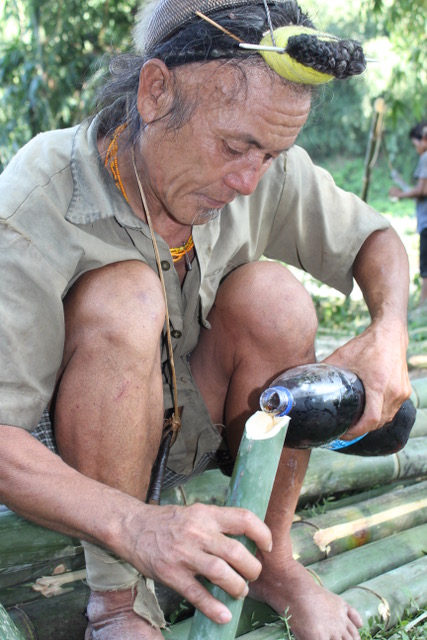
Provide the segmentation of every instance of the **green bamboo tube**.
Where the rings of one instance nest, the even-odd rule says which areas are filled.
[[[338,509],[294,523],[291,529],[291,535],[294,557],[304,565],[312,564],[329,556],[333,556],[366,544],[375,540],[384,538],[397,532],[427,523],[427,480],[398,490],[393,491],[392,495],[387,494],[356,504]]]
[[[427,409],[423,408],[418,408],[416,414],[416,419],[410,434],[410,438],[419,437],[423,437],[427,436]]]
[[[247,597],[244,602],[236,634],[236,638],[240,638],[249,632],[266,624],[270,624],[276,622],[278,618],[277,613],[267,605]],[[188,640],[191,627],[193,621],[192,618],[187,618],[171,626],[163,632],[164,636],[167,640]]]
[[[358,610],[366,626],[374,633],[384,627],[388,629],[392,627],[402,618],[403,614],[412,615],[419,610],[427,606],[427,555],[423,557],[345,591],[341,595],[347,602]]]
[[[421,476],[427,476],[427,438],[422,437],[410,439],[402,451],[388,456],[372,457],[362,457],[351,455],[341,455],[336,452],[320,449],[313,450],[298,504],[299,508],[310,502],[316,501],[321,497],[352,491],[360,491],[377,485],[390,483],[398,479]]]
[[[262,412],[257,412],[247,421],[235,463],[225,504],[229,507],[242,507],[253,511],[260,519],[264,520],[283,447],[289,421],[289,417],[277,418]],[[234,640],[244,600],[237,600],[216,585],[209,585],[210,592],[228,607],[232,614],[232,619],[228,624],[220,625],[212,621],[196,609],[188,640]],[[255,546],[253,542],[244,536],[238,538],[246,548],[255,553]]]
[[[82,583],[75,583],[72,589],[60,595],[48,598],[43,596],[32,602],[17,605],[7,609],[8,613],[14,624],[21,634],[18,640],[80,640],[84,637],[84,633],[87,626],[87,621],[84,614],[89,595],[89,589]],[[0,634],[0,640],[4,637]]]
[[[339,594],[352,587],[398,567],[402,566],[424,556],[426,551],[427,529],[427,523],[363,546],[312,564],[307,567],[318,583],[334,593]]]
[[[162,492],[161,504],[174,504],[189,505],[197,503],[224,505],[231,478],[225,476],[218,468],[206,471],[183,485],[173,489],[166,490]]]
[[[363,501],[372,499],[388,493],[392,495],[394,491],[410,486],[414,486],[414,479],[412,478],[397,480],[388,484],[377,486],[355,493],[349,495],[339,496],[336,499],[328,500],[320,506],[314,506],[314,510],[319,509],[323,511],[331,511],[363,502]],[[296,513],[299,518],[302,514],[302,518],[307,517],[304,510]],[[420,481],[420,478],[415,481]]]
[[[369,490],[374,486],[386,485],[399,479],[407,479],[417,476],[427,475],[427,438],[415,436],[414,443],[411,438],[405,448],[405,462],[402,469],[400,463],[404,452],[384,457],[372,457],[344,456],[337,453],[320,449],[313,450],[310,463],[299,499],[298,508],[302,508],[307,503],[317,501],[321,498],[330,495],[337,495],[344,492]],[[198,502],[224,505],[229,481],[219,470],[210,470],[177,489],[165,491],[161,503],[193,504]],[[421,435],[427,427],[427,411],[417,412],[417,419],[420,425]]]
[[[74,556],[83,552],[79,541],[62,534],[49,530],[34,524],[3,507],[0,511],[0,547],[1,551],[0,562],[0,568],[12,567],[50,560],[54,557],[63,555]]]
[[[411,380],[412,391],[411,398],[413,403],[416,408],[427,408],[427,378],[417,378]]]
[[[0,603],[0,636],[1,640],[24,640],[22,635],[18,630],[8,614],[2,605]]]

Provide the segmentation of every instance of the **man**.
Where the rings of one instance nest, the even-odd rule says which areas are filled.
[[[408,186],[403,189],[393,186],[389,193],[391,197],[399,199],[410,198],[416,200],[417,231],[420,237],[419,254],[419,258],[420,274],[422,282],[419,304],[424,304],[427,299],[427,123],[421,122],[410,129],[409,137],[419,157],[414,176],[416,183],[413,187]]]
[[[386,221],[352,195],[344,193],[293,144],[308,115],[312,83],[361,72],[365,61],[356,43],[314,37],[311,23],[294,2],[259,2],[255,0],[163,0],[141,16],[135,38],[141,56],[120,58],[112,68],[113,78],[101,97],[102,113],[74,130],[42,134],[21,151],[2,176],[2,365],[0,498],[13,509],[39,524],[83,538],[90,593],[87,640],[161,639],[164,621],[150,586],[152,578],[172,587],[219,624],[230,621],[230,611],[207,592],[197,577],[204,576],[239,599],[249,592],[281,613],[289,611],[293,631],[300,640],[358,640],[361,616],[338,597],[319,587],[292,556],[289,532],[310,452],[284,449],[265,524],[248,511],[203,505],[183,507],[146,504],[151,474],[162,437],[164,409],[173,409],[172,427],[176,428],[182,407],[181,428],[169,455],[166,483],[178,482],[235,453],[246,419],[257,409],[260,392],[281,370],[314,361],[315,312],[308,293],[278,260],[294,264],[347,293],[355,277],[363,292],[373,320],[366,331],[330,356],[329,362],[350,367],[362,378],[366,389],[366,411],[349,438],[376,428],[390,420],[410,391],[405,359],[408,268],[404,247]],[[295,52],[272,60],[239,47],[238,40],[258,45],[271,26],[271,40]],[[30,435],[48,403],[59,457]],[[257,544],[256,559],[228,534],[245,534]]]

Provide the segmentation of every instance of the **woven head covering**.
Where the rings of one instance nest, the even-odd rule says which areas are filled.
[[[153,47],[166,39],[196,17],[196,10],[206,15],[221,9],[229,9],[246,5],[263,5],[263,0],[152,0],[152,2],[144,7],[139,14],[134,33],[134,44],[138,53],[149,53]],[[275,4],[287,1],[285,0],[267,0],[267,4]]]

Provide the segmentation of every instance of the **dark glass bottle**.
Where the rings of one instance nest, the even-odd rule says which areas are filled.
[[[402,448],[406,443],[417,412],[410,401],[405,402],[391,423],[374,432],[369,433],[350,441],[340,440],[340,436],[356,423],[363,413],[365,396],[363,384],[356,374],[348,369],[324,363],[316,363],[296,367],[286,371],[273,381],[272,385],[261,394],[260,406],[263,411],[277,415],[287,415],[291,417],[286,438],[286,445],[295,448],[310,448],[321,446],[335,450],[362,455],[386,455]]]

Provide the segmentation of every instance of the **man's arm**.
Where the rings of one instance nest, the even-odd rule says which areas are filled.
[[[359,251],[354,264],[354,277],[360,287],[369,310],[372,321],[364,332],[333,353],[327,360],[332,363],[348,367],[356,372],[364,383],[366,395],[365,411],[361,419],[348,433],[348,440],[367,431],[374,430],[391,420],[403,401],[409,396],[411,391],[406,360],[406,352],[408,343],[407,324],[407,307],[409,291],[409,271],[407,255],[403,245],[396,232],[390,228],[372,233],[366,240]]]
[[[148,505],[129,495],[83,475],[69,466],[59,457],[25,431],[16,427],[0,425],[0,502],[37,524],[86,540],[109,549],[139,570],[141,574],[159,581],[179,592],[204,613],[219,623],[229,621],[230,615],[227,608],[207,592],[196,576],[204,576],[237,598],[247,594],[246,580],[257,579],[262,565],[244,546],[230,536],[246,535],[254,541],[258,548],[267,552],[271,549],[271,534],[267,526],[248,510],[207,505],[179,506],[156,506]]]
[[[392,187],[389,192],[389,196],[400,199],[414,199],[423,198],[427,197],[427,178],[419,178],[417,183],[414,187],[407,190],[403,190],[396,187]]]

